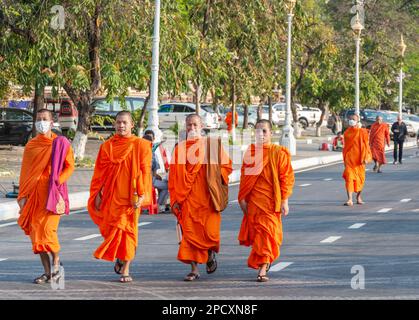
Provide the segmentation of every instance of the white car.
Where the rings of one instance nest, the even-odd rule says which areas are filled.
[[[159,120],[159,129],[169,129],[177,123],[179,123],[183,127],[185,123],[186,118],[188,115],[196,113],[196,105],[192,103],[174,102],[168,102],[160,105],[158,110]],[[220,126],[218,116],[210,107],[206,106],[202,106],[200,111],[200,115],[203,120],[204,130],[219,129]]]
[[[419,116],[410,114],[403,114],[403,120],[405,123],[409,123],[413,128],[413,133],[414,133],[413,137],[415,134],[416,136],[419,131]]]
[[[296,108],[297,112],[298,120],[305,130],[309,125],[313,125],[320,120],[321,112],[320,108],[305,107],[299,104],[296,104]],[[273,105],[273,108],[279,120],[279,124],[281,125],[285,124],[286,103],[278,103]]]

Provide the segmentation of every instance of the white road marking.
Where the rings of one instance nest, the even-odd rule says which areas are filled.
[[[337,240],[343,237],[339,236],[331,236],[321,241],[321,243],[332,243]]]
[[[237,203],[239,201],[237,200],[232,200],[234,201],[230,201],[230,203]]]
[[[405,203],[410,202],[412,199],[407,198],[405,199],[400,200],[400,202]]]
[[[269,272],[275,272],[280,271],[284,269],[294,263],[292,262],[281,262],[277,264],[276,264],[269,269]]]
[[[78,241],[82,241],[91,239],[96,238],[101,236],[101,234],[94,234],[90,235],[74,239],[74,240]]]
[[[332,181],[334,179],[330,178],[326,178],[322,180],[326,181]]]
[[[392,208],[385,208],[378,210],[377,213],[386,213],[392,210]]]
[[[419,209],[413,209],[412,212],[419,212]]]
[[[14,225],[17,225],[17,222],[10,222],[12,223],[8,223],[2,224],[1,223],[0,228],[3,227]]]
[[[88,240],[99,237],[102,235],[100,234],[94,234],[90,235],[74,239],[74,240],[79,241],[83,241]],[[153,223],[151,222],[142,222],[137,225],[139,226],[143,226]]]
[[[0,258],[0,262],[3,261],[5,261],[9,259],[7,258]]]
[[[367,224],[365,223],[356,223],[352,225],[347,229],[358,229],[364,226],[365,225]]]
[[[302,184],[298,186],[303,187],[304,187],[312,185],[310,184]]]
[[[371,170],[369,168],[365,170],[366,172]]]
[[[151,222],[142,222],[137,225],[139,226],[143,226],[153,223]]]
[[[85,212],[87,212],[87,208],[84,209],[72,211],[70,211],[70,214],[75,214]]]

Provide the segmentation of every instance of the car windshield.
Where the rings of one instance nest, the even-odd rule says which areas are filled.
[[[364,111],[365,117],[366,119],[371,120],[375,120],[378,114],[378,113],[379,112],[370,110],[366,110]]]
[[[380,115],[382,116],[384,121],[388,123],[393,123],[397,121],[397,113],[381,113]]]
[[[206,111],[207,112],[214,113],[214,111],[212,107],[208,105],[201,105],[202,109]]]
[[[419,117],[415,115],[410,115],[409,114],[408,119],[412,121],[419,122]]]

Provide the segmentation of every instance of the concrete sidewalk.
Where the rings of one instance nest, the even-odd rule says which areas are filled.
[[[342,161],[342,152],[337,152],[319,151],[319,145],[323,142],[327,142],[331,140],[331,135],[324,137],[307,137],[297,140],[297,155],[292,157],[292,165],[294,170],[300,170],[322,165],[337,163]],[[93,168],[77,168],[68,182],[71,210],[85,208],[89,195],[90,182],[93,174]],[[0,221],[18,218],[18,206],[15,199],[0,198]],[[18,154],[21,149],[16,154],[10,153],[8,160],[9,164],[6,167],[8,171],[20,169],[20,163],[21,155]],[[0,176],[0,184],[8,191],[12,191],[12,183],[18,183],[18,177],[15,175],[11,176]],[[240,181],[240,170],[241,162],[236,162],[233,166],[233,172],[230,176],[230,183],[236,183]],[[246,150],[247,146],[243,145],[232,149],[232,152],[242,153]],[[405,148],[416,146],[416,140],[414,141],[409,141],[405,143]],[[91,154],[98,150],[98,145],[89,150]],[[0,163],[0,167],[5,167],[4,163]],[[392,150],[392,146],[385,150]]]

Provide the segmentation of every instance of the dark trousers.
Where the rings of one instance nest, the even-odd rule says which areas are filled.
[[[393,152],[394,161],[397,161],[397,157],[398,155],[398,160],[401,164],[402,163],[403,147],[403,145],[404,141],[394,141],[394,154]]]

